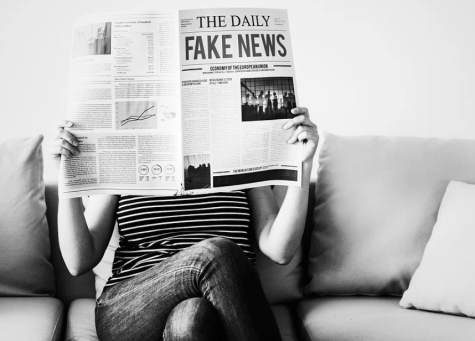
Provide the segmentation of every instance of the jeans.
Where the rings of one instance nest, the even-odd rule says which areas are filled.
[[[263,291],[257,272],[238,245],[225,238],[213,238],[198,243],[180,252],[157,265],[131,278],[104,290],[96,305],[96,328],[100,341],[141,340],[201,340],[227,340],[231,341],[282,340],[274,316]]]

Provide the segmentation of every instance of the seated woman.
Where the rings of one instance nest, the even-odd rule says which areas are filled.
[[[100,262],[107,247],[117,219],[121,238],[114,260],[113,273],[96,304],[96,328],[100,341],[115,340],[239,340],[243,341],[262,340],[281,340],[277,324],[264,293],[257,273],[252,263],[254,255],[246,234],[251,227],[260,250],[276,263],[283,264],[290,262],[299,246],[304,228],[312,163],[319,139],[317,127],[310,119],[307,108],[296,108],[291,111],[296,116],[283,125],[283,129],[295,129],[287,143],[304,143],[302,187],[289,187],[280,211],[270,187],[251,188],[244,193],[239,191],[201,195],[155,197],[102,195],[92,196],[84,213],[81,198],[60,199],[58,218],[60,248],[68,269],[74,275],[80,275],[90,270]],[[73,126],[72,122],[61,122],[57,137],[51,142],[50,155],[56,159],[78,155],[78,143],[74,135],[63,128]]]

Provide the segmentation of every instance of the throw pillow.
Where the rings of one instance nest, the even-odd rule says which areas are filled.
[[[432,234],[424,252],[423,258],[410,283],[409,288],[404,294],[399,305],[404,308],[414,308],[454,314],[460,314],[475,317],[475,249],[473,244],[475,240],[475,185],[451,181],[443,198]]]
[[[314,215],[314,225],[311,237],[308,272],[309,280],[304,292],[308,294],[326,295],[330,294],[345,295],[356,294],[377,295],[381,294],[402,295],[420,262],[435,223],[440,202],[450,179],[475,183],[475,140],[449,140],[403,137],[382,137],[372,136],[344,137],[327,134],[320,152]]]
[[[40,135],[36,137],[11,139],[0,141],[0,190],[2,194],[0,198],[0,296],[39,296],[54,295],[55,289],[53,268],[50,262],[50,249],[49,232],[45,214],[46,208],[44,194],[43,171],[43,164],[41,143],[44,138]]]

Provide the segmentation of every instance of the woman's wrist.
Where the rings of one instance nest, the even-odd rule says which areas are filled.
[[[302,163],[302,186],[307,185],[310,183],[311,174],[313,166],[313,160],[307,160]]]

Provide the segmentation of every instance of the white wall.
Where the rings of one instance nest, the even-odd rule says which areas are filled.
[[[310,108],[313,120],[323,129],[339,134],[364,134],[407,135],[449,138],[454,137],[475,138],[475,1],[469,0],[317,0],[311,1],[244,0],[232,2],[233,6],[287,8],[289,11],[300,103]],[[197,2],[189,0],[164,1],[112,0],[86,0],[76,1],[54,0],[39,1],[29,0],[1,1],[0,8],[0,138],[41,133],[49,136],[63,107],[73,20],[84,14],[97,11],[150,8],[196,8],[196,3],[203,7],[224,7],[225,1],[202,0]],[[47,161],[46,168],[51,175],[51,166]]]

